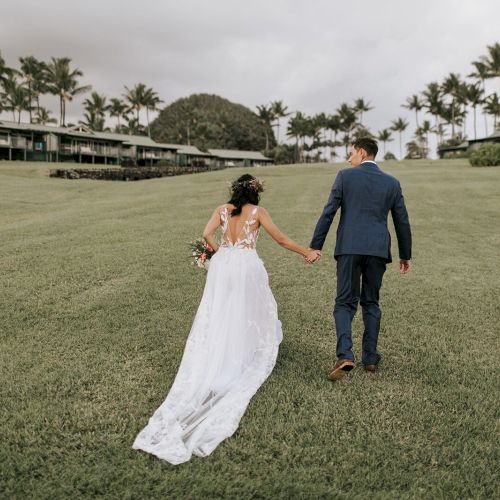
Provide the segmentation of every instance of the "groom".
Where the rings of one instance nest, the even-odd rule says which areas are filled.
[[[310,245],[311,249],[317,250],[317,260],[336,212],[341,207],[341,213],[334,256],[337,262],[337,294],[333,313],[337,337],[337,361],[328,378],[334,381],[342,377],[354,367],[351,324],[360,301],[362,307],[364,328],[362,343],[362,362],[366,371],[372,373],[376,372],[381,357],[377,350],[381,316],[379,304],[379,292],[387,263],[392,261],[390,249],[391,243],[387,224],[388,212],[392,215],[398,241],[401,273],[408,273],[411,269],[411,233],[409,220],[399,181],[381,170],[374,161],[378,150],[377,142],[370,138],[361,138],[352,143],[349,161],[353,168],[344,169],[338,172],[328,200],[318,221]]]

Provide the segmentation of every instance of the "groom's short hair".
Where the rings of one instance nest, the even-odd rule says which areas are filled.
[[[367,152],[369,156],[375,157],[378,152],[378,147],[377,142],[372,138],[368,137],[364,137],[356,140],[351,144],[357,149],[363,149]]]

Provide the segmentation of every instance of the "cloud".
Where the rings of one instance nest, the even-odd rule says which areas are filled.
[[[486,46],[497,41],[500,4],[492,0],[474,2],[450,0],[412,2],[393,0],[378,2],[355,0],[349,2],[281,0],[244,2],[231,0],[203,1],[199,0],[122,2],[116,0],[76,2],[25,0],[22,10],[14,1],[3,4],[0,25],[2,54],[9,65],[17,65],[17,57],[32,54],[47,61],[51,56],[69,56],[84,73],[82,83],[91,83],[94,89],[111,97],[121,95],[123,86],[143,82],[155,89],[166,103],[195,92],[215,93],[251,107],[280,98],[292,110],[332,113],[342,103],[364,96],[376,109],[366,114],[366,123],[376,130],[386,127],[399,115],[413,121],[413,115],[400,106],[410,94],[421,92],[427,82],[441,79],[451,71],[465,75],[471,71],[470,63],[486,52]],[[80,119],[80,99],[68,106],[69,118],[74,121]],[[45,96],[44,103],[57,112],[57,99]]]

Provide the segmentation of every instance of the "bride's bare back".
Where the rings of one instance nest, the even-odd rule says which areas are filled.
[[[222,229],[221,246],[225,246],[235,248],[244,248],[255,249],[259,231],[260,223],[258,219],[258,206],[249,204],[244,205],[240,214],[233,216],[231,214],[236,207],[230,204],[226,204],[221,207],[220,212],[221,223]]]
[[[266,231],[280,246],[300,254],[309,260],[310,255],[310,251],[306,248],[299,245],[292,240],[275,225],[267,211],[264,207],[248,204],[243,205],[241,214],[235,216],[231,216],[231,212],[235,207],[229,203],[216,208],[206,226],[203,235],[208,244],[217,250],[219,246],[214,237],[215,232],[219,226],[222,226],[223,235],[222,237],[221,246],[227,247],[246,248],[255,248],[256,242],[261,225]]]

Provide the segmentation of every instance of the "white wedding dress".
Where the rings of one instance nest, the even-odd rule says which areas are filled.
[[[208,455],[226,438],[234,433],[251,398],[270,374],[275,364],[282,336],[281,325],[277,313],[277,305],[269,286],[267,272],[255,249],[259,230],[257,219],[258,207],[252,208],[249,219],[245,220],[235,242],[231,241],[229,226],[230,213],[226,205],[220,211],[222,231],[221,244],[210,263],[203,295],[188,338],[182,360],[174,382],[165,400],[152,416],[146,426],[137,436],[132,447],[152,454],[173,464],[179,464],[189,460],[192,454],[203,457]]]

